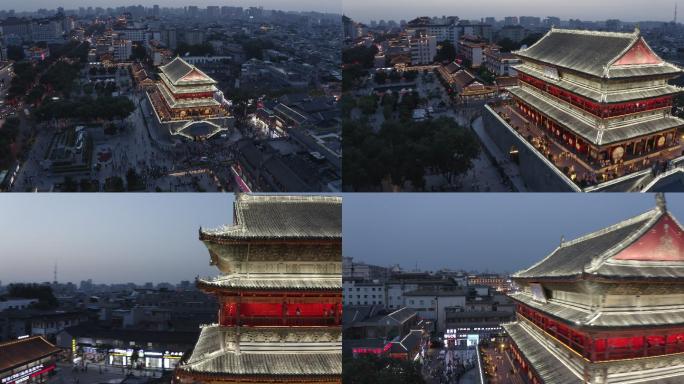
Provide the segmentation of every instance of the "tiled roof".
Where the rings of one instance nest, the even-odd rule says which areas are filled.
[[[38,335],[28,338],[0,343],[0,373],[18,367],[59,352],[61,350]]]
[[[183,371],[199,373],[214,374],[224,376],[259,376],[264,375],[309,376],[339,376],[342,372],[341,347],[339,352],[325,353],[318,352],[306,353],[245,353],[237,354],[230,352],[221,354],[203,361],[194,363],[189,363],[180,367]]]
[[[215,83],[215,81],[198,69],[181,58],[177,57],[167,64],[159,67],[162,73],[174,84],[180,81],[192,83]],[[187,80],[183,80],[184,77],[190,75]]]
[[[234,225],[220,227],[215,230],[200,230],[200,239],[205,240],[219,239],[234,240],[259,239],[304,239],[341,240],[341,229],[342,201],[341,197],[301,195],[294,196],[276,195],[257,195],[239,194],[236,199],[234,206],[236,221]]]
[[[676,310],[668,309],[660,311],[654,310],[650,310],[636,311],[632,310],[626,311],[620,311],[587,310],[576,307],[569,306],[551,299],[546,303],[537,301],[528,295],[523,293],[517,293],[510,295],[513,299],[564,321],[583,327],[606,327],[611,328],[620,327],[659,326],[673,326],[679,324],[684,324],[684,310]]]
[[[671,74],[681,72],[678,68],[668,63],[611,67],[612,64],[635,44],[642,39],[639,32],[629,33],[604,32],[576,30],[552,29],[536,43],[528,48],[515,52],[518,56],[573,70],[594,76],[611,78],[633,76]]]
[[[214,325],[204,327],[197,343],[188,361],[180,366],[182,371],[212,374],[244,376],[263,375],[324,376],[341,375],[341,353],[342,333],[340,327],[320,328],[303,328],[261,327],[257,329],[243,329],[238,333],[236,328]]]
[[[179,57],[177,57],[167,64],[159,67],[162,72],[174,83],[191,71],[193,67],[188,63]]]
[[[209,279],[198,279],[199,286],[226,288],[233,288],[263,290],[281,289],[296,290],[327,290],[342,289],[342,284],[341,277],[333,278],[309,277],[277,278],[261,278],[253,276],[246,278],[238,276],[221,276]]]
[[[576,375],[562,362],[557,357],[552,354],[529,333],[524,326],[517,322],[515,323],[503,324],[503,326],[519,350],[530,364],[544,383],[565,384],[578,384],[584,382]]]
[[[524,101],[541,113],[556,121],[581,136],[586,140],[597,145],[603,145],[614,143],[679,127],[684,125],[684,120],[673,116],[667,116],[634,123],[623,126],[602,130],[569,112],[567,107],[562,107],[560,103],[557,105],[549,102],[538,95],[537,93],[521,87],[512,87],[508,89],[510,93]]]
[[[654,209],[645,213],[571,241],[564,242],[549,255],[541,261],[529,268],[513,274],[513,278],[552,277],[566,277],[579,275],[585,272],[595,260],[599,259],[610,250],[614,250],[615,247],[645,227],[650,226],[662,215],[662,210]]]
[[[655,87],[647,88],[640,88],[632,90],[622,90],[610,93],[604,92],[600,92],[582,85],[576,84],[562,78],[558,80],[545,76],[542,72],[526,65],[515,66],[516,70],[537,78],[581,96],[583,96],[598,102],[616,103],[621,102],[651,98],[675,94],[682,91],[679,87],[667,84]]]

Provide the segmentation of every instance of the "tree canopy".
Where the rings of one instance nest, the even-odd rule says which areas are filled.
[[[182,56],[188,54],[192,56],[201,56],[212,55],[215,53],[212,45],[208,43],[199,44],[195,45],[191,45],[184,43],[178,43],[176,51],[176,54]],[[135,54],[139,54],[139,52]]]
[[[89,120],[104,119],[109,120],[122,119],[128,116],[135,110],[135,106],[131,100],[124,96],[113,97],[109,96],[96,97],[98,98],[85,97],[74,100],[60,100],[56,101],[48,100],[35,110],[34,114],[38,120],[45,121],[55,119],[65,119],[70,118],[82,120]]]
[[[50,309],[58,307],[58,302],[52,291],[52,289],[49,285],[16,283],[8,285],[8,292],[9,296],[13,297],[29,299],[38,299],[37,308],[44,309]]]
[[[443,117],[422,122],[390,120],[385,122],[377,135],[365,121],[355,121],[347,120],[343,122],[344,140],[343,177],[345,190],[380,190],[383,180],[389,180],[392,185],[403,187],[407,181],[417,190],[424,190],[426,177],[429,168],[445,176],[450,183],[455,177],[468,171],[472,166],[472,161],[479,155],[480,147],[473,133],[466,128],[459,125],[450,118]]]
[[[439,48],[435,57],[434,58],[434,62],[442,62],[446,61],[451,62],[455,60],[456,56],[456,50],[454,46],[450,41],[446,40],[441,42],[438,44]]]
[[[11,148],[12,144],[16,141],[19,133],[20,121],[17,117],[11,117],[6,119],[0,130],[0,170],[8,168],[14,160],[14,157]]]
[[[387,357],[363,356],[358,358],[345,357],[343,363],[344,368],[342,381],[346,384],[426,384],[420,372],[420,365],[414,362],[395,359]]]

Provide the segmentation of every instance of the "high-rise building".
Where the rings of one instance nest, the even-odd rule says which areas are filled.
[[[217,297],[220,304],[217,324],[202,327],[199,339],[189,358],[178,366],[174,375],[176,383],[341,383],[342,366],[341,199],[337,197],[264,195],[238,195],[234,204],[234,225],[213,230],[200,229],[199,236],[208,249],[212,266],[216,265],[223,274],[217,278],[198,279],[197,284],[200,289]]]
[[[431,64],[433,61],[437,51],[436,48],[437,37],[433,36],[420,35],[422,36],[409,38],[409,45],[411,53],[411,64],[414,65]]]
[[[684,298],[684,229],[667,209],[663,197],[658,195],[657,206],[650,211],[573,240],[563,242],[547,257],[530,267],[513,275],[513,280],[521,287],[521,291],[512,295],[517,307],[517,322],[503,325],[510,337],[512,356],[521,372],[528,376],[530,383],[674,383],[684,382],[684,363],[681,356],[684,351],[684,332],[681,327],[684,315],[681,304]]]

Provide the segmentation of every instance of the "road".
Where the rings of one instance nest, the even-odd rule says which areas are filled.
[[[117,384],[126,378],[126,375],[142,376],[149,377],[161,377],[161,371],[131,371],[104,365],[89,364],[87,371],[79,369],[74,369],[71,363],[57,363],[58,371],[56,375],[52,376],[48,379],[47,383],[54,384]]]

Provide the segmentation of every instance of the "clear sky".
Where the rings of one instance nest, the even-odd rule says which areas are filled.
[[[345,194],[343,205],[343,254],[356,260],[383,266],[390,266],[398,263],[407,269],[419,268],[425,270],[445,268],[498,272],[514,272],[527,267],[547,256],[559,244],[561,236],[569,240],[637,215],[655,207],[655,197],[651,194],[608,193],[604,194],[514,194],[445,194]],[[679,221],[684,223],[684,194],[668,194],[668,208]]]
[[[161,7],[182,7],[190,5],[196,5],[202,7],[209,5],[228,6],[240,6],[244,7],[257,6],[261,6],[266,9],[270,9],[288,11],[314,11],[340,13],[342,8],[342,0],[227,0],[218,1],[212,0],[154,0],[142,2],[138,0],[56,0],[2,0],[0,3],[0,9],[13,9],[16,11],[33,11],[40,8],[55,9],[60,6],[66,9],[76,9],[81,6],[86,7],[90,6],[95,7],[99,6],[104,8],[111,7],[135,5],[141,4],[147,7],[157,4]]]
[[[0,194],[0,280],[4,284],[27,281],[35,282],[52,281],[54,262],[58,262],[58,281],[75,283],[92,278],[95,283],[162,282],[176,283],[182,280],[192,280],[197,276],[211,276],[220,274],[217,268],[209,266],[209,255],[205,247],[198,239],[198,227],[215,227],[232,222],[233,194],[165,194],[159,193],[137,194],[83,194]]]
[[[491,16],[501,19],[505,16],[556,16],[562,19],[577,18],[584,20],[603,20],[616,18],[626,21],[669,21],[673,20],[674,0],[652,0],[648,1],[638,0],[581,0],[567,1],[533,0],[491,0],[469,1],[437,0],[410,1],[404,0],[377,0],[373,1],[359,0],[343,0],[344,13],[348,16],[359,21],[367,22],[372,19],[399,20],[404,19],[409,20],[418,16],[458,16],[463,19],[473,19],[478,20],[484,17]],[[684,1],[679,5],[680,13],[684,13]]]

